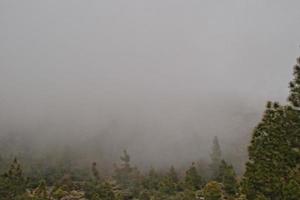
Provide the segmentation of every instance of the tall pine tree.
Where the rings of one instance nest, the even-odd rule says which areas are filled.
[[[225,191],[227,196],[232,197],[233,197],[237,194],[238,190],[238,183],[236,178],[236,174],[232,165],[227,164],[224,160],[222,160],[219,171],[219,174],[217,178],[217,181],[223,184],[224,191]]]
[[[138,171],[137,167],[132,167],[130,163],[130,157],[126,150],[125,151],[124,149],[123,154],[120,158],[122,162],[120,166],[116,166],[115,169],[113,177],[116,182],[124,189],[129,196],[137,194],[140,188],[141,184],[141,178],[139,170]]]
[[[202,187],[203,183],[202,177],[199,175],[194,163],[192,163],[192,166],[186,171],[185,178],[185,187],[191,190],[198,190]]]
[[[300,199],[299,193],[300,187],[299,188],[300,182],[294,174],[299,173],[300,157],[300,59],[298,59],[298,63],[294,69],[294,79],[290,84],[291,93],[288,99],[291,105],[282,106],[277,103],[268,102],[266,108],[263,118],[254,131],[249,149],[249,160],[246,166],[246,170],[243,182],[243,188],[249,200],[259,199],[280,200],[293,200]]]
[[[215,180],[217,177],[219,173],[219,169],[221,164],[222,159],[222,155],[220,146],[219,141],[217,136],[215,136],[213,140],[212,152],[210,156],[211,158],[211,162],[210,166],[212,178],[213,179]]]
[[[9,170],[5,174],[0,176],[0,199],[2,198],[6,200],[7,199],[15,199],[20,195],[22,195],[25,191],[27,185],[27,181],[23,174],[23,171],[17,159],[15,158],[10,166]]]

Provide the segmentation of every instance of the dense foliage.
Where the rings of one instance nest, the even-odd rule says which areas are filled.
[[[300,165],[300,106],[299,102],[300,96],[300,59],[298,59],[298,63],[294,69],[294,80],[290,83],[291,93],[289,97],[290,105],[280,105],[277,103],[268,102],[265,113],[262,120],[254,131],[250,147],[249,148],[249,160],[243,182],[244,191],[250,200],[259,199],[281,200],[284,199],[293,200],[300,199],[299,191],[300,191],[299,173]]]
[[[99,200],[125,200],[129,199],[152,200],[159,200],[163,199],[170,200],[178,200],[209,199],[220,199],[224,197],[233,198],[238,197],[238,189],[237,178],[232,166],[222,161],[218,167],[218,182],[210,180],[206,180],[202,177],[200,164],[193,163],[189,168],[184,171],[177,171],[172,165],[167,171],[157,170],[152,168],[147,172],[141,173],[137,167],[132,166],[130,156],[125,149],[120,159],[120,164],[116,165],[111,175],[108,176],[100,172],[96,162],[92,163],[89,175],[79,170],[74,171],[71,166],[68,172],[63,168],[54,170],[55,171],[60,171],[61,177],[54,181],[46,176],[51,176],[52,169],[39,179],[34,176],[26,178],[23,172],[22,167],[17,159],[14,159],[7,172],[2,175],[0,179],[0,200],[14,199],[23,200],[74,200],[78,199]]]

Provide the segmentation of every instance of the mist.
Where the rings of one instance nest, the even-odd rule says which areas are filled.
[[[138,0],[122,1],[118,0],[102,1],[89,0],[57,1],[24,1],[0,0],[0,136],[17,135],[16,146],[11,147],[12,154],[55,151],[59,148],[71,148],[89,162],[99,160],[104,165],[110,165],[117,160],[123,149],[128,149],[135,164],[142,167],[165,167],[171,164],[181,165],[197,160],[208,159],[213,137],[218,136],[225,156],[230,157],[237,166],[246,160],[247,148],[252,131],[260,119],[267,100],[285,102],[288,94],[288,84],[292,76],[291,70],[295,59],[299,54],[299,26],[300,14],[298,10],[300,1],[291,0],[287,3],[279,0],[267,1],[256,0],[250,1],[204,1],[154,0],[150,1]]]

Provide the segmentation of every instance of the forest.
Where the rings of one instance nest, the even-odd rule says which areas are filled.
[[[221,200],[225,199],[234,200],[300,200],[300,194],[300,61],[299,57],[293,71],[294,78],[289,85],[290,92],[285,105],[277,102],[267,102],[263,116],[252,132],[251,141],[248,145],[248,158],[242,173],[237,173],[233,165],[223,157],[222,148],[217,136],[212,137],[210,160],[207,164],[198,160],[186,164],[190,166],[184,169],[170,163],[169,168],[159,169],[153,167],[141,170],[133,163],[129,151],[120,152],[120,160],[109,170],[103,170],[101,163],[91,162],[86,165],[74,162],[75,156],[69,151],[57,154],[53,149],[54,153],[37,157],[32,155],[39,153],[31,151],[29,146],[23,148],[23,152],[9,151],[14,145],[15,138],[9,135],[1,139],[0,173],[0,200],[7,200],[127,200],[131,199],[142,200]]]

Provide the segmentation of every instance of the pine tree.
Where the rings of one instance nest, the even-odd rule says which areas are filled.
[[[86,189],[85,196],[87,199],[96,200],[116,200],[117,198],[115,192],[114,194],[113,186],[110,182],[106,181],[103,181],[105,182],[94,184],[89,184]]]
[[[289,179],[285,185],[284,184],[283,191],[283,195],[285,199],[283,200],[299,200],[300,198],[300,166],[299,166],[293,170],[289,176]]]
[[[3,199],[16,199],[17,196],[22,195],[25,191],[27,183],[27,181],[23,175],[23,171],[17,159],[15,158],[10,166],[9,170],[5,174],[0,177],[0,197],[3,197]]]
[[[221,184],[215,181],[210,181],[212,182],[207,183],[203,189],[203,195],[205,200],[221,200],[222,198],[222,189]]]
[[[178,186],[178,182],[179,180],[176,172],[174,167],[172,165],[168,172],[162,179],[159,186],[161,192],[168,195],[169,196],[174,194],[178,191],[179,187]]]
[[[177,183],[178,183],[179,179],[176,171],[174,167],[175,166],[171,166],[167,175],[172,182]]]
[[[185,184],[186,188],[190,189],[191,190],[199,190],[203,184],[202,177],[199,175],[194,163],[192,163],[192,166],[186,171],[185,180]]]
[[[42,181],[37,189],[36,188],[35,194],[39,197],[47,199],[48,197],[47,191],[47,187],[45,181]]]
[[[289,102],[296,108],[300,108],[300,56],[297,60],[297,63],[294,68],[294,81],[293,79],[290,83],[290,94],[288,98]]]
[[[224,189],[227,195],[231,197],[235,196],[238,191],[238,184],[236,178],[236,174],[232,165],[228,165],[223,159],[222,161],[219,170],[219,174],[216,180],[223,184]]]
[[[159,188],[159,184],[161,180],[161,178],[159,174],[158,174],[154,168],[151,168],[149,171],[147,176],[143,179],[143,183],[142,183],[144,188],[146,188],[146,189],[151,191],[154,190],[158,190]]]
[[[218,138],[216,135],[213,140],[212,152],[210,156],[211,156],[211,162],[210,166],[212,178],[214,180],[216,179],[219,173],[219,168],[221,163],[222,157],[221,149],[219,143]]]
[[[92,164],[92,171],[93,175],[96,180],[96,181],[100,181],[100,177],[99,172],[97,168],[97,164],[98,163],[94,162]]]
[[[120,158],[122,162],[120,166],[115,166],[115,169],[113,177],[116,182],[125,190],[128,195],[138,195],[138,194],[141,184],[140,172],[139,171],[136,167],[132,167],[130,163],[130,157],[126,150],[125,151],[124,149],[123,154]]]
[[[282,106],[277,103],[268,102],[266,108],[263,118],[254,131],[249,149],[249,162],[247,162],[243,183],[243,189],[249,200],[260,199],[270,199],[274,200],[293,199],[291,192],[287,191],[296,190],[292,193],[296,195],[300,188],[296,187],[300,182],[294,180],[293,173],[292,172],[296,170],[300,164],[300,106],[299,102],[300,98],[300,59],[294,69],[294,80],[290,83],[291,93],[288,99],[291,105]]]
[[[126,167],[130,168],[130,157],[128,153],[127,154],[127,150],[125,150],[124,149],[123,154],[124,155],[120,156],[121,161],[123,161],[123,165]]]

